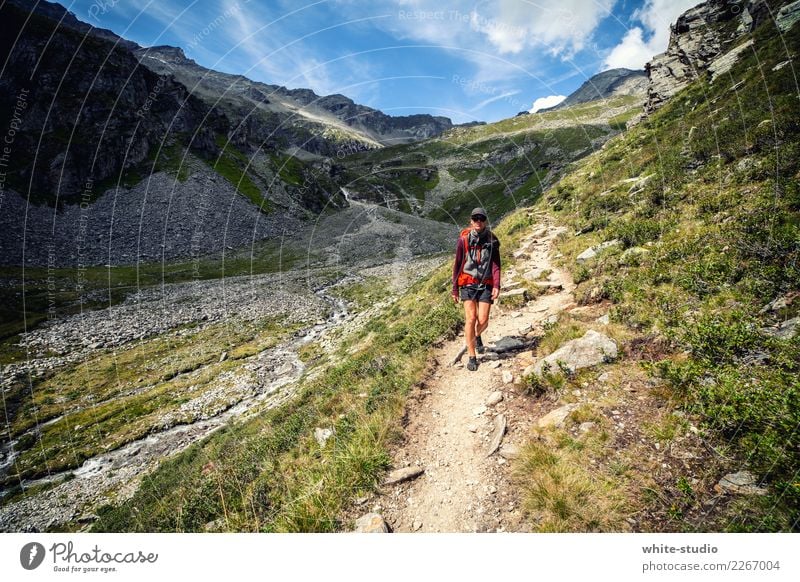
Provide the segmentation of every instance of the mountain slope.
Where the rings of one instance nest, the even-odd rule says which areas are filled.
[[[559,104],[551,108],[540,110],[540,112],[559,110],[575,105],[592,101],[623,95],[644,96],[648,85],[648,78],[644,71],[637,71],[621,68],[604,71],[591,77]]]
[[[560,412],[562,426],[538,426],[536,438],[502,459],[482,456],[481,463],[511,464],[518,490],[489,492],[490,483],[478,483],[474,494],[509,496],[525,531],[795,531],[800,528],[797,477],[800,466],[800,336],[798,332],[800,264],[800,102],[791,47],[800,46],[800,24],[780,29],[768,18],[739,41],[754,47],[737,55],[728,71],[714,79],[701,75],[640,124],[564,168],[564,176],[528,208],[518,208],[497,225],[506,276],[513,272],[517,293],[505,288],[494,313],[505,310],[503,324],[536,343],[536,349],[497,361],[515,377],[513,390],[482,360],[481,371],[507,393],[506,411],[533,414]],[[87,521],[97,531],[338,531],[350,529],[353,509],[373,506],[396,451],[417,419],[406,414],[425,407],[436,365],[428,359],[443,339],[458,341],[463,314],[449,297],[450,265],[446,263],[389,305],[375,301],[394,284],[407,281],[400,259],[414,245],[411,239],[380,281],[345,281],[343,292],[374,308],[369,319],[328,343],[309,333],[309,341],[290,355],[309,364],[295,395],[276,408],[260,408],[168,459],[132,489],[120,488],[89,514],[71,512],[52,528],[81,529]],[[173,335],[134,342],[124,353],[116,336],[108,351],[86,346],[96,365],[55,370],[15,420],[17,428],[31,426],[38,406],[54,416],[45,440],[34,431],[19,435],[28,466],[42,462],[38,450],[57,451],[59,467],[73,467],[115,439],[148,434],[163,404],[170,408],[170,423],[223,407],[230,394],[202,390],[220,370],[233,377],[248,372],[247,381],[235,385],[237,398],[277,369],[266,348],[276,340],[262,321],[220,322],[230,307],[248,313],[262,288],[269,289],[284,276],[278,272],[271,278],[244,278],[221,306],[211,293],[212,322],[191,327],[197,287],[187,285],[173,304],[152,292],[166,322],[180,321]],[[356,155],[338,171],[354,173],[347,189],[392,204],[392,194],[378,182],[360,186],[359,161],[386,152],[376,172],[397,173],[404,190],[416,193],[459,169],[440,165],[427,144],[417,153],[406,146]],[[495,148],[519,134],[535,144],[540,137],[522,121],[508,120],[493,127],[477,128],[432,142],[445,153],[461,147],[516,163],[511,149]],[[608,335],[619,347],[594,366],[572,371],[557,361],[540,375],[524,371],[590,330]],[[544,237],[558,245],[554,258],[573,274],[576,304],[542,321],[541,303],[551,286],[546,264],[534,262]],[[93,421],[91,405],[77,417],[57,418],[63,404],[111,394],[129,398],[128,405],[107,402]],[[61,489],[26,492],[33,511],[44,511],[61,499]],[[549,111],[542,133],[575,127]],[[475,166],[457,182],[491,178]],[[296,296],[322,284],[304,280],[290,291]],[[14,394],[28,394],[28,376],[22,373]],[[33,342],[30,347],[48,355],[48,344]],[[558,230],[541,227],[553,218],[563,225]],[[336,222],[327,237],[348,227]],[[388,493],[403,501],[403,486]],[[123,452],[134,460],[143,453],[137,449]],[[399,221],[407,215],[379,209]],[[101,431],[87,430],[86,423],[99,422]],[[448,368],[444,377],[469,372]],[[162,326],[160,318],[149,318],[148,326]],[[151,423],[126,423],[134,415]],[[358,215],[357,231],[370,220]],[[63,484],[83,482],[85,472]],[[586,103],[585,120],[596,118]],[[773,15],[783,3],[769,3]],[[85,389],[88,370],[93,390]],[[395,243],[403,227],[393,229]]]
[[[619,96],[577,105],[561,110],[503,120],[495,123],[453,128],[439,137],[421,142],[352,155],[341,161],[343,171],[339,180],[354,198],[361,198],[443,221],[463,223],[474,206],[486,207],[495,221],[514,208],[531,202],[560,176],[570,163],[598,149],[625,126],[625,121],[640,110],[642,100],[635,96]]]
[[[577,283],[576,299],[586,309],[609,307],[611,329],[629,338],[611,375],[622,390],[616,416],[599,401],[586,396],[579,400],[582,418],[593,417],[625,439],[655,440],[660,447],[625,445],[613,458],[627,467],[621,479],[610,462],[597,477],[658,492],[639,507],[636,522],[647,529],[706,531],[791,531],[800,527],[797,483],[800,416],[800,337],[798,333],[800,262],[800,199],[798,195],[800,132],[800,94],[787,48],[800,44],[800,26],[783,27],[770,16],[729,48],[748,44],[723,75],[700,75],[632,130],[583,162],[546,195],[545,203],[574,234],[565,238],[559,248]],[[591,371],[567,379],[548,378],[534,382],[536,389],[563,395],[610,381]],[[639,394],[658,397],[662,410],[650,412],[649,426],[626,423],[618,411],[638,408]],[[709,2],[706,17],[692,10],[692,17],[725,29],[736,24],[711,18],[719,7]],[[564,318],[552,333],[563,337],[574,326],[587,327],[574,317]],[[747,486],[734,487],[722,477],[736,474]],[[778,18],[781,2],[770,2],[769,13]],[[700,27],[695,33],[707,37],[721,32]],[[653,461],[651,472],[639,466],[642,458]],[[650,378],[637,381],[642,365]],[[702,71],[702,61],[687,66]]]
[[[259,136],[237,135],[242,127],[262,126],[270,131],[261,130],[264,140],[284,139],[291,145],[318,155],[335,156],[343,147],[349,152],[433,137],[453,126],[448,118],[425,115],[393,117],[368,107],[356,104],[350,99],[342,95],[319,96],[309,89],[287,89],[283,87],[256,82],[239,75],[233,75],[210,70],[187,58],[181,49],[167,46],[136,49],[135,54],[143,65],[157,73],[173,76],[211,106],[223,109],[230,118],[235,132],[231,139],[237,144],[255,140]]]
[[[51,266],[122,265],[214,255],[299,230],[305,220],[346,205],[336,181],[336,168],[324,157],[432,136],[452,126],[448,119],[421,115],[395,118],[354,103],[342,95],[319,97],[309,90],[288,90],[205,69],[171,46],[145,49],[110,32],[81,22],[57,3],[14,0],[0,6],[0,55],[8,57],[0,84],[0,125],[15,128],[14,147],[5,164],[3,187],[7,190],[0,236],[3,265]]]

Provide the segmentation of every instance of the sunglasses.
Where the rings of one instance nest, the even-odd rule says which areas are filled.
[[[487,221],[487,217],[486,216],[474,215],[476,216],[472,216],[471,219],[476,222],[485,222]]]

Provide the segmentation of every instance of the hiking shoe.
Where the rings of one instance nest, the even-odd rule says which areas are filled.
[[[470,371],[476,371],[478,367],[477,357],[470,357],[467,365],[467,369]]]
[[[480,336],[476,336],[476,350],[479,354],[483,354],[485,350],[482,340]]]

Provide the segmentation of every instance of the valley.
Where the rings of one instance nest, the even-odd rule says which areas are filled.
[[[32,15],[29,33],[12,49],[7,32],[27,18],[30,1],[4,3],[0,48],[8,54],[0,112],[13,111],[11,98],[34,86],[0,201],[0,380],[5,414],[0,443],[0,530],[12,532],[731,532],[790,532],[799,526],[800,278],[800,96],[794,47],[800,46],[800,2],[711,0],[682,14],[673,25],[668,50],[650,61],[644,73],[618,69],[595,75],[560,106],[491,123],[455,125],[447,118],[428,115],[392,117],[343,97],[271,85],[201,67],[176,47],[145,47],[80,22],[58,5],[43,3]],[[503,285],[476,373],[453,361],[463,343],[463,309],[449,297],[455,239],[475,206],[485,207],[502,245]],[[62,94],[45,108],[66,55],[76,55]],[[31,78],[27,61],[39,53],[50,55]]]

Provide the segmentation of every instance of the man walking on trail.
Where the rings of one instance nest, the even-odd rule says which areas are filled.
[[[459,299],[463,302],[465,314],[465,340],[469,358],[467,369],[471,371],[477,370],[478,364],[476,352],[483,353],[481,334],[488,326],[489,312],[494,301],[500,294],[500,272],[501,266],[499,250],[500,242],[488,227],[488,216],[485,209],[478,207],[471,211],[471,225],[461,231],[457,245],[452,278],[453,299],[457,303]]]

